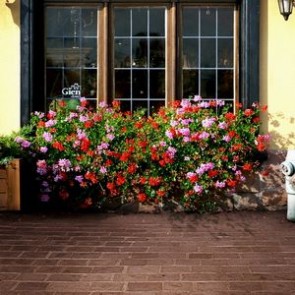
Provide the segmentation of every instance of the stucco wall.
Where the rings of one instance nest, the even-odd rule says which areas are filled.
[[[278,5],[276,0],[261,0],[261,17],[260,44],[261,48],[260,57],[260,102],[268,105],[268,114],[263,116],[263,131],[271,133],[272,138],[272,143],[271,148],[277,150],[295,149],[295,37],[295,9],[286,22],[279,12]]]
[[[6,0],[0,0],[0,78],[0,134],[6,134],[19,128],[20,124],[20,25],[19,27],[20,21],[19,5],[20,1],[14,0],[9,0],[10,3],[6,3]]]

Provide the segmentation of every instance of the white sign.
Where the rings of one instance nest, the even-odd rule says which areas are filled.
[[[69,87],[66,87],[62,89],[62,93],[63,95],[68,97],[70,96],[72,98],[80,98],[81,96],[81,88],[79,84],[77,83],[75,83]]]

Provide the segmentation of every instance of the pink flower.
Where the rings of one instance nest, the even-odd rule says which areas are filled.
[[[210,136],[210,134],[204,131],[200,133],[199,136],[200,139],[208,139]]]
[[[201,194],[203,191],[203,187],[200,185],[196,184],[193,188],[194,190],[197,194]]]
[[[106,167],[102,166],[100,169],[100,172],[103,174],[107,173],[107,171]]]
[[[44,132],[43,135],[44,140],[47,142],[51,142],[53,138],[52,134],[48,132]]]
[[[169,139],[173,139],[174,136],[173,135],[171,131],[167,130],[165,133],[165,134]]]
[[[207,118],[202,121],[202,126],[205,128],[209,128],[213,125],[216,120],[216,119],[212,117],[213,118]]]
[[[227,183],[223,182],[216,181],[215,186],[217,188],[223,188],[227,185],[225,184]]]

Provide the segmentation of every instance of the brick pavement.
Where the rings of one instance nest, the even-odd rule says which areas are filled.
[[[0,214],[0,295],[44,295],[99,295],[161,295],[194,295],[229,294],[236,295],[247,294],[284,295],[295,294],[295,224],[286,221],[284,211],[277,212],[241,212],[199,216],[176,214],[132,214],[128,215],[108,214],[26,215],[4,213]]]

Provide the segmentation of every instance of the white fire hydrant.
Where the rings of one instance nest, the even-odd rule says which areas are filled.
[[[285,161],[281,163],[281,170],[284,175],[285,175],[286,179],[285,186],[286,184],[287,200],[287,219],[290,221],[295,222],[295,150],[289,150],[287,153],[286,159]]]

